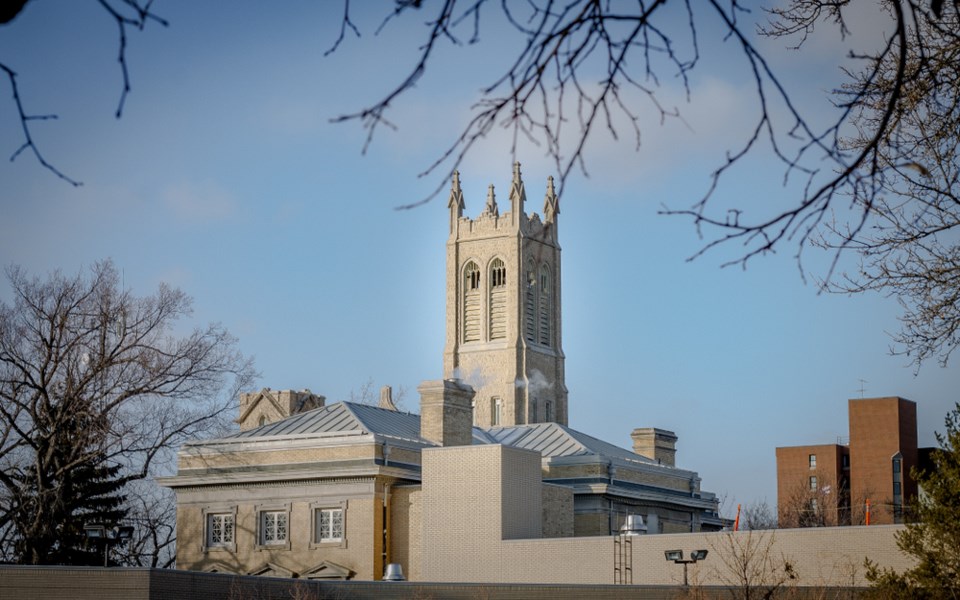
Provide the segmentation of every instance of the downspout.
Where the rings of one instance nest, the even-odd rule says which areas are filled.
[[[384,484],[383,497],[384,523],[384,529],[383,542],[384,546],[383,555],[383,560],[384,568],[391,563],[391,507],[390,503],[391,497],[391,483]]]

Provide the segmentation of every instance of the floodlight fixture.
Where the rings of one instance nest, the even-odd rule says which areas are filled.
[[[671,561],[675,562],[678,561],[683,560],[683,550],[669,550],[664,552],[666,561]]]
[[[93,524],[84,524],[84,531],[86,539],[95,540],[106,538],[106,530],[103,525]]]
[[[688,579],[687,566],[690,564],[695,563],[706,558],[708,554],[708,550],[704,549],[691,551],[689,559],[683,559],[683,550],[669,550],[664,552],[665,557],[668,562],[671,561],[684,566],[684,586],[688,586]]]

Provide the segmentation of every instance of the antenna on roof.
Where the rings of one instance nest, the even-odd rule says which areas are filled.
[[[861,398],[862,399],[864,398],[865,386],[865,384],[869,382],[868,381],[861,378],[858,381],[860,382],[860,386],[859,390]]]

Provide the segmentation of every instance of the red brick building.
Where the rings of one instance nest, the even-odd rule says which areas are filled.
[[[866,505],[870,503],[870,524],[888,524],[902,521],[904,507],[917,493],[916,482],[908,475],[918,460],[916,403],[899,397],[868,398],[848,401],[849,427],[849,445],[834,444],[782,447],[776,448],[778,487],[778,516],[781,527],[850,525],[866,523]]]

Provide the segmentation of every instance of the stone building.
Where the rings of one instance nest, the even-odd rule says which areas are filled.
[[[177,494],[177,567],[183,569],[311,578],[379,579],[388,563],[399,563],[409,579],[422,579],[427,555],[437,554],[437,525],[445,522],[445,507],[463,506],[465,489],[451,484],[450,469],[474,480],[482,470],[481,486],[488,491],[503,489],[497,505],[471,506],[481,540],[489,517],[489,531],[512,538],[568,538],[617,534],[630,514],[643,516],[647,534],[716,531],[722,528],[716,495],[701,490],[698,473],[675,467],[676,434],[652,427],[634,429],[632,451],[569,428],[561,335],[560,254],[557,232],[559,206],[551,178],[547,184],[542,217],[524,212],[526,197],[519,164],[515,164],[510,190],[510,210],[501,215],[491,185],[484,210],[475,220],[463,216],[464,198],[455,173],[450,194],[450,229],[447,247],[447,324],[443,379],[420,384],[420,415],[397,411],[386,391],[378,406],[342,402],[328,405],[323,397],[308,392],[262,390],[241,396],[238,433],[217,439],[188,442],[179,453],[177,474],[161,481]],[[508,466],[523,463],[522,476],[507,485]],[[473,456],[491,456],[490,469],[468,460]],[[488,451],[429,454],[465,447]],[[442,473],[443,481],[431,480],[431,473]],[[491,542],[481,553],[499,547]],[[430,467],[426,456],[437,457]]]

